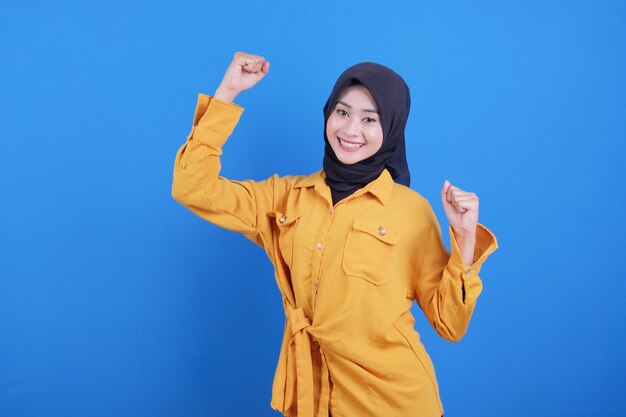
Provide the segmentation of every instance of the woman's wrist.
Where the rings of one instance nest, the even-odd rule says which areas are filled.
[[[223,102],[230,103],[231,103],[238,94],[240,92],[220,86],[219,86],[217,90],[215,92],[213,96],[214,98]]]
[[[474,262],[474,253],[476,242],[476,235],[464,235],[455,233],[455,238],[457,242],[464,265],[471,266]]]

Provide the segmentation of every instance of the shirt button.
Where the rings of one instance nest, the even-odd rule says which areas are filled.
[[[313,283],[312,286],[313,289],[317,289],[318,285],[317,283]]]
[[[316,246],[318,250],[319,249],[322,249],[323,246],[321,242],[318,242]]]
[[[333,213],[333,209],[332,208],[329,210],[329,214],[332,214]]]
[[[468,269],[465,271],[467,276],[468,275],[469,275],[471,270],[469,269]]]
[[[287,219],[286,216],[283,215],[279,220],[281,223],[285,223],[286,219]]]
[[[386,232],[385,228],[381,226],[381,227],[378,228],[378,231],[381,236],[383,236],[387,233]]]

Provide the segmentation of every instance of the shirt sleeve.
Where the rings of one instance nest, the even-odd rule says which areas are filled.
[[[173,174],[172,197],[200,217],[223,228],[242,233],[251,240],[262,247],[269,247],[263,243],[269,241],[271,230],[265,214],[272,209],[275,190],[276,175],[262,181],[247,180],[243,181],[231,180],[220,176],[222,147],[234,129],[244,109],[237,104],[224,102],[203,94],[199,94],[192,129],[186,141],[179,149],[176,155]]]
[[[430,205],[428,205],[428,223],[422,247],[424,248],[418,262],[418,277],[415,289],[416,300],[425,314],[428,320],[440,336],[450,341],[459,341],[466,333],[478,297],[482,290],[482,282],[478,274],[482,265],[487,258],[498,246],[495,236],[488,228],[479,223],[476,232],[476,241],[472,265],[465,265],[462,260],[461,253],[453,229],[449,225],[449,231],[452,253],[448,251],[443,242],[440,225]]]

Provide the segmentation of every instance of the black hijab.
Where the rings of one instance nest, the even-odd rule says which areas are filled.
[[[362,62],[347,69],[339,77],[323,109],[325,121],[324,126],[325,151],[323,166],[326,176],[326,182],[330,188],[334,204],[378,178],[382,171],[387,168],[395,182],[406,186],[410,186],[410,175],[406,157],[404,132],[410,107],[410,94],[409,89],[403,78],[387,67],[373,62]],[[331,113],[335,108],[337,100],[346,87],[359,84],[365,86],[369,91],[376,102],[383,131],[383,143],[380,149],[372,156],[354,164],[344,164],[336,156],[329,143],[326,133],[327,121]]]

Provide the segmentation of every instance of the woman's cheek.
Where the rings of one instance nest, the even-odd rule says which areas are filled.
[[[368,144],[372,145],[375,147],[380,148],[382,145],[383,140],[382,139],[382,131],[378,128],[373,127],[373,128],[368,129],[366,138],[368,142]]]

